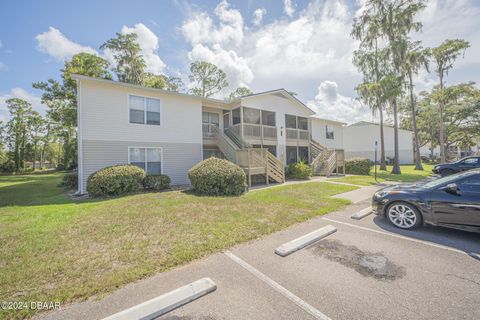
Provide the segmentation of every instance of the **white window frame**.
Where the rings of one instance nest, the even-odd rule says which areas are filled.
[[[162,108],[161,103],[161,99],[157,97],[156,97],[141,95],[131,93],[127,95],[128,115],[128,120],[129,124],[138,125],[144,125],[161,126],[162,122],[162,111],[161,113]],[[144,123],[132,123],[130,117],[130,97],[132,96],[144,98],[144,107],[143,111],[144,115]],[[159,124],[148,124],[147,122],[147,118],[146,101],[147,97],[149,99],[154,99],[159,101],[159,111],[160,119]]]
[[[133,146],[129,146],[128,149],[128,164],[131,164],[130,154],[130,150],[133,149],[137,148],[138,149],[145,149],[145,168],[144,170],[146,175],[148,171],[147,165],[148,167],[147,154],[147,149],[159,149],[160,151],[160,158],[161,164],[160,168],[161,170],[160,174],[164,174],[164,165],[163,152],[163,148],[161,147],[149,147]]]
[[[326,129],[325,134],[326,140],[335,140],[335,127],[327,124],[326,123],[325,128]],[[334,136],[330,138],[328,135],[329,131],[329,127],[331,127],[331,132],[333,135]]]

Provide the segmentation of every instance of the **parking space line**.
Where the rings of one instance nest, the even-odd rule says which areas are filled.
[[[372,232],[389,236],[413,242],[419,243],[433,247],[463,254],[468,255],[469,255],[467,252],[457,249],[449,247],[442,245],[432,243],[427,241],[411,238],[405,236],[394,234],[373,229],[352,224],[324,217],[321,218],[321,219],[335,223],[336,223],[348,226],[355,228]]]
[[[330,318],[294,294],[258,270],[240,258],[229,251],[226,251],[225,254],[227,256],[233,261],[238,264],[257,278],[262,281],[268,285],[301,308],[308,313],[317,319],[324,320],[330,320]]]

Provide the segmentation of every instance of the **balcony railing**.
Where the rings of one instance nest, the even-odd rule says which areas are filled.
[[[231,130],[235,132],[236,134],[241,135],[242,129],[243,125],[243,137],[247,139],[258,140],[270,140],[277,141],[277,127],[264,125],[252,124],[242,123],[244,124],[238,124],[231,126]]]
[[[206,138],[213,138],[215,135],[218,129],[218,126],[215,124],[211,124],[203,123],[202,125],[202,129],[203,137]]]
[[[309,130],[287,128],[286,131],[286,136],[287,140],[292,140],[309,141],[310,133],[309,135]]]

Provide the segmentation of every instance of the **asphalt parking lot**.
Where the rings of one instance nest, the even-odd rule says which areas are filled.
[[[214,255],[191,264],[127,286],[100,301],[93,301],[72,305],[56,313],[46,314],[40,318],[57,319],[99,319],[157,296],[200,278],[209,277],[217,284],[217,290],[160,318],[169,320],[212,319],[416,319],[480,319],[480,261],[473,257],[480,252],[480,235],[440,228],[426,227],[413,231],[399,230],[380,217],[370,215],[360,220],[352,220],[350,216],[369,205],[369,199],[350,206],[345,210],[316,218],[260,240],[238,246],[227,252]],[[332,225],[337,228],[337,232],[284,258],[274,254],[275,247],[326,225]]]

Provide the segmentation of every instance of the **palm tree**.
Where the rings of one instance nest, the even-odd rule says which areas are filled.
[[[382,38],[387,41],[387,47],[392,65],[393,73],[388,76],[384,82],[388,84],[387,87],[391,89],[391,92],[386,92],[388,99],[393,111],[394,125],[394,151],[395,155],[394,164],[392,170],[392,174],[401,174],[399,163],[398,121],[398,108],[397,103],[398,97],[402,94],[402,90],[397,87],[399,83],[403,82],[402,68],[404,64],[408,45],[408,37],[411,31],[419,31],[423,25],[419,22],[414,21],[414,16],[425,7],[425,0],[370,0],[367,7],[376,12],[378,17],[374,19],[379,22],[379,32]]]
[[[412,116],[412,124],[414,135],[414,148],[415,166],[415,170],[423,170],[423,167],[421,163],[419,145],[419,135],[417,127],[416,112],[416,105],[414,97],[413,88],[413,75],[418,73],[422,65],[428,72],[428,64],[429,50],[421,47],[419,41],[409,43],[407,52],[406,53],[404,63],[402,67],[404,71],[408,78],[408,88],[410,99],[410,105]]]
[[[457,39],[453,40],[445,40],[442,44],[437,47],[432,49],[432,55],[436,63],[436,68],[435,70],[439,78],[439,89],[440,97],[439,101],[440,129],[440,141],[439,139],[441,158],[442,163],[446,161],[445,146],[445,135],[444,112],[445,105],[444,92],[444,77],[453,66],[453,62],[458,58],[460,54],[470,47],[469,42],[461,39]]]
[[[381,77],[380,56],[378,41],[380,37],[379,27],[380,22],[374,12],[366,10],[360,17],[355,18],[351,34],[353,38],[360,41],[360,49],[354,52],[354,57],[353,62],[364,75],[364,82],[356,88],[360,98],[365,104],[369,106],[374,116],[378,111],[380,118],[380,170],[386,170],[384,132],[384,125],[383,114],[384,104],[380,96],[379,83]]]

